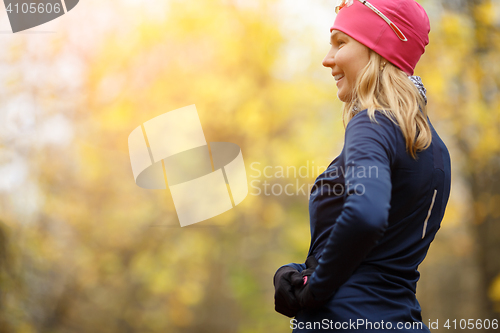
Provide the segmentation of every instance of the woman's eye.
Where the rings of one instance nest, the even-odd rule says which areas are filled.
[[[345,45],[345,42],[344,41],[340,41],[340,39],[337,43],[339,48]]]

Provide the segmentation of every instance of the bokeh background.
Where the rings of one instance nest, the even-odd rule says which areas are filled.
[[[289,319],[274,311],[272,278],[277,268],[289,262],[304,262],[310,244],[307,188],[342,149],[344,130],[334,80],[321,62],[329,47],[329,28],[334,20],[335,1],[261,0],[82,0],[71,12],[53,21],[13,35],[3,5],[0,12],[0,332],[121,332],[245,333],[256,332],[290,332]],[[430,119],[451,151],[453,175],[451,197],[441,229],[419,269],[422,275],[416,290],[425,323],[439,321],[439,332],[462,331],[442,327],[447,320],[500,318],[500,0],[421,0],[431,20],[430,44],[416,70],[428,89]],[[181,228],[168,190],[144,190],[135,185],[128,156],[127,137],[141,123],[163,113],[195,103],[208,141],[234,142],[242,148],[250,186],[249,196],[236,208],[204,222]],[[278,191],[289,183],[289,196]]]

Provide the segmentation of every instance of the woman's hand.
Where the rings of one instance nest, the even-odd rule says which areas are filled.
[[[318,265],[318,262],[314,256],[309,256],[306,260],[306,262],[305,263],[307,268],[301,272],[302,274],[303,280],[303,284],[297,287],[299,287],[300,288],[308,282],[308,280]]]
[[[306,264],[307,269],[302,272],[303,280],[303,284],[295,288],[295,296],[301,308],[313,308],[321,306],[326,302],[324,301],[320,301],[316,300],[314,296],[311,292],[309,288],[310,284],[309,283],[309,279],[312,274],[318,265],[318,262],[314,256],[307,257]]]
[[[297,312],[303,307],[300,301],[297,297],[298,293],[300,293],[300,297],[304,297],[307,295],[303,293],[304,287],[308,285],[308,280],[314,271],[318,264],[317,259],[313,256],[309,256],[306,261],[306,269],[300,272],[293,268],[286,266],[281,267],[276,273],[274,277],[275,295],[275,310],[280,313],[291,318],[296,316]]]
[[[286,266],[282,266],[276,273],[274,277],[275,295],[274,294],[275,302],[275,310],[280,313],[291,318],[295,316],[300,309],[300,305],[295,296],[294,289],[295,291],[295,286],[300,287],[303,283],[303,277],[301,273],[292,267]]]
[[[310,290],[310,285],[308,281],[300,288],[296,288],[295,291],[295,297],[297,300],[299,304],[300,308],[316,308],[321,306],[325,304],[327,300],[323,300],[321,301],[317,300]]]

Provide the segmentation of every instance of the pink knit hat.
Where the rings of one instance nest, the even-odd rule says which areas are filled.
[[[370,8],[358,0],[354,0],[351,5],[347,0],[348,5],[342,8],[338,13],[333,26],[330,28],[330,32],[335,29],[345,33],[374,51],[405,72],[409,75],[413,75],[415,66],[424,52],[425,47],[429,42],[428,36],[430,29],[429,19],[424,9],[415,0],[372,0],[368,1],[398,27],[405,36],[408,41],[402,41],[386,21]]]

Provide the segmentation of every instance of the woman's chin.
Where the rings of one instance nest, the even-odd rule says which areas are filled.
[[[346,103],[351,102],[352,98],[352,94],[349,92],[347,91],[346,93],[345,89],[340,88],[337,92],[337,96],[340,101]]]
[[[340,89],[337,93],[337,96],[340,101],[345,103],[348,102],[348,98],[347,98],[346,94],[344,94]]]

